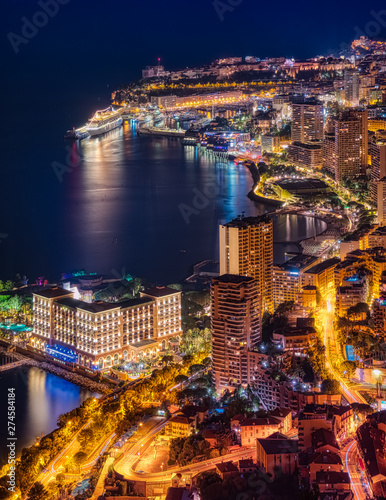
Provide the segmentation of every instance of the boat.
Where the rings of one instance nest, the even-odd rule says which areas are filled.
[[[171,129],[166,127],[154,127],[149,126],[145,127],[142,127],[138,129],[138,133],[141,134],[158,136],[179,137],[184,137],[185,133],[185,131],[180,129],[179,130],[175,129]]]
[[[120,126],[123,122],[121,113],[114,110],[111,106],[103,110],[98,110],[95,114],[89,121],[86,126],[87,131],[89,132],[90,136],[96,136],[104,133],[114,129]]]
[[[64,136],[65,139],[77,140],[81,140],[90,136],[90,134],[87,129],[86,126],[84,126],[77,129],[73,128],[72,130],[68,130]]]
[[[161,113],[161,115],[155,116],[153,120],[153,125],[156,127],[163,127],[165,126],[165,122],[164,117]]]
[[[150,123],[152,120],[152,116],[150,115],[143,115],[139,116],[137,121],[138,125],[140,128],[144,126],[145,125],[150,124]]]

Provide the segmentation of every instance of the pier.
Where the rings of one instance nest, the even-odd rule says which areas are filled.
[[[27,365],[31,365],[36,363],[34,361],[20,354],[16,353],[12,351],[12,347],[10,347],[9,350],[0,350],[0,373],[20,366]]]

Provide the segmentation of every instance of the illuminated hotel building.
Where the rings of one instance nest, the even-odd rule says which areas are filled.
[[[33,295],[33,330],[31,345],[59,359],[77,363],[89,368],[100,369],[107,368],[124,360],[137,360],[144,356],[154,358],[159,350],[165,350],[171,341],[178,343],[181,333],[181,293],[165,286],[142,292],[142,297],[115,303],[98,302],[88,303],[73,298],[73,293],[59,288],[47,289]]]
[[[248,383],[246,366],[243,365],[244,354],[250,349],[254,348],[260,339],[261,333],[259,288],[257,280],[250,277],[228,274],[212,279],[211,297],[212,347],[213,371],[213,377],[217,392],[220,393],[227,389],[231,390],[241,383]]]
[[[265,311],[273,313],[273,224],[271,219],[264,216],[258,217],[242,217],[220,226],[219,230],[220,248],[220,274],[230,274],[253,277],[257,279],[258,289],[262,302],[261,314]]]
[[[163,349],[165,349],[167,345],[167,338],[173,335],[182,335],[181,324],[181,292],[172,289],[167,287],[157,287],[152,289],[147,289],[139,294],[144,298],[154,301],[155,304],[153,316],[154,326],[154,336],[159,339],[162,345]]]

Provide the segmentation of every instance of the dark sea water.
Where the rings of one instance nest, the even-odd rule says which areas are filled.
[[[96,394],[89,391],[35,367],[21,367],[5,372],[0,372],[0,395],[2,403],[0,407],[0,466],[7,460],[7,404],[8,388],[15,388],[16,399],[15,404],[16,419],[11,421],[15,424],[15,436],[17,440],[16,449],[17,453],[21,452],[22,448],[30,445],[39,437],[48,433],[55,429],[58,416],[63,413],[67,412],[78,406],[87,398]]]
[[[195,148],[182,146],[180,140],[139,136],[131,122],[125,122],[124,126],[99,137],[74,143],[57,140],[51,159],[33,160],[35,169],[31,170],[27,164],[21,165],[24,193],[23,198],[16,204],[15,219],[0,247],[3,262],[7,263],[4,277],[11,278],[17,272],[25,273],[32,280],[42,275],[53,281],[59,279],[61,273],[83,268],[90,272],[116,275],[125,271],[158,283],[169,283],[179,281],[188,275],[192,265],[202,260],[218,258],[218,226],[242,213],[253,215],[271,211],[272,207],[254,203],[246,196],[252,185],[251,173],[244,167],[200,153]],[[278,242],[296,241],[322,231],[326,227],[322,222],[309,217],[274,216],[275,232],[274,239]],[[275,258],[277,262],[284,260],[284,250],[297,250],[295,245],[275,244]],[[11,169],[8,174],[15,182],[20,174]],[[46,156],[42,149],[42,159]]]

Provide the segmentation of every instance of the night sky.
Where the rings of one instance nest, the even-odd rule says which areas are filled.
[[[100,0],[59,0],[58,12],[27,41],[18,45],[16,54],[8,38],[11,32],[20,37],[23,26],[22,17],[30,21],[42,8],[36,0],[14,0],[2,3],[0,22],[1,37],[0,54],[3,72],[0,81],[2,108],[8,119],[0,121],[0,133],[6,147],[22,120],[29,125],[28,114],[37,111],[48,104],[61,108],[63,117],[71,125],[83,123],[86,108],[89,115],[99,97],[108,98],[112,89],[140,76],[142,67],[156,63],[159,56],[166,69],[176,69],[206,63],[223,56],[280,56],[306,58],[318,54],[324,54],[349,42],[361,33],[368,33],[367,26],[378,34],[382,24],[386,26],[386,7],[383,1],[369,2],[333,0],[314,2],[302,0],[297,2],[241,0],[148,1]],[[375,22],[372,12],[381,13],[381,22]],[[51,4],[57,0],[39,0]]]
[[[64,85],[91,75],[101,83],[115,85],[138,76],[143,66],[154,63],[159,55],[167,69],[202,64],[221,56],[232,55],[282,56],[304,58],[323,53],[353,39],[359,31],[365,32],[367,23],[374,20],[371,11],[378,12],[386,8],[384,2],[336,1],[312,2],[303,0],[296,2],[273,2],[250,0],[217,0],[217,10],[225,9],[222,15],[217,14],[213,0],[178,1],[174,0],[159,1],[89,0],[63,0],[58,12],[26,45],[21,44],[19,54],[15,54],[7,38],[9,32],[20,34],[23,16],[30,20],[37,11],[41,10],[36,0],[14,0],[3,3],[1,13],[1,46],[3,66],[11,69],[3,74],[1,83],[9,93],[23,79],[39,80],[34,74],[52,67],[52,78],[44,83],[49,85],[59,78]]]

